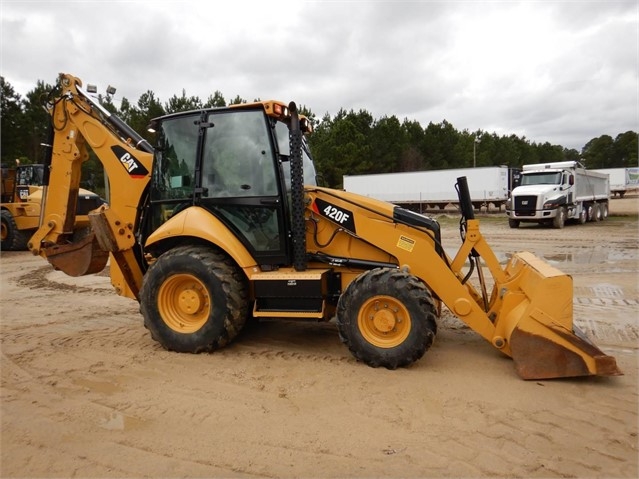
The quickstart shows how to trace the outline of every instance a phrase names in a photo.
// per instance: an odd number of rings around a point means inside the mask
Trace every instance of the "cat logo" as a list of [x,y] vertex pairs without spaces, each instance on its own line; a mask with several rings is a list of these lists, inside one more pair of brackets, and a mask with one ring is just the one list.
[[132,178],[143,178],[147,176],[149,172],[134,156],[125,149],[119,145],[115,145],[111,147],[113,152],[119,160],[121,165],[123,166]]

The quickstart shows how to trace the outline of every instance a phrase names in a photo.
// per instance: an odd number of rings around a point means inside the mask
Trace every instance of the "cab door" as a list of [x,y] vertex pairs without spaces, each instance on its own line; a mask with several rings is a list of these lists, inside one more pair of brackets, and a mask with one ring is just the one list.
[[288,218],[286,205],[282,202],[284,186],[273,134],[270,122],[261,110],[222,110],[210,112],[205,122],[201,155],[199,197],[196,202],[214,214],[230,228],[253,255],[257,262],[265,269],[273,269],[280,265],[290,264],[289,249],[287,245]]

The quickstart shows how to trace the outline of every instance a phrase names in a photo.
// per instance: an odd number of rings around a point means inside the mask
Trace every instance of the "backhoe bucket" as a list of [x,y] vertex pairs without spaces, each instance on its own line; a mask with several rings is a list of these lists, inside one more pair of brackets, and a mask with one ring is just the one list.
[[492,343],[506,352],[509,348],[517,373],[524,379],[544,379],[596,375],[608,376],[621,375],[614,358],[603,353],[573,324],[573,301],[572,278],[530,253],[516,253],[506,267],[506,274],[509,280],[506,284],[496,285],[502,298],[501,312],[495,322],[496,335]]
[[109,258],[109,253],[101,249],[93,233],[91,233],[78,242],[64,245],[56,245],[43,248],[47,260],[53,265],[56,270],[59,270],[70,276],[76,277],[91,274],[97,273],[103,270],[106,265]]

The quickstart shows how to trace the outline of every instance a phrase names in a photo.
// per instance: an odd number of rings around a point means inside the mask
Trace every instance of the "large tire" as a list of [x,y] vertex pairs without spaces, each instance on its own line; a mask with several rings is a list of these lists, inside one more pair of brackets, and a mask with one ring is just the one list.
[[558,207],[556,215],[553,219],[552,226],[557,229],[561,229],[564,228],[565,223],[566,219],[566,211],[565,207]]
[[2,210],[0,221],[1,221],[0,230],[1,238],[0,249],[4,251],[19,250],[23,250],[27,249],[27,243],[30,236],[24,231],[19,230],[11,213],[7,210]]
[[579,215],[578,220],[579,224],[584,224],[587,222],[588,218],[588,213],[586,207],[584,206],[581,211]]
[[600,204],[600,208],[601,220],[603,221],[607,219],[609,214],[609,210],[608,203],[606,202],[604,202]]
[[140,293],[140,303],[145,325],[151,333],[152,337],[166,349],[179,352],[198,353],[216,350],[228,344],[238,335],[248,318],[247,283],[243,273],[227,255],[204,246],[180,246],[166,252],[151,266],[145,275]]
[[384,367],[391,369],[407,366],[420,359],[432,344],[437,331],[436,310],[430,291],[417,278],[404,271],[384,268],[378,268],[362,274],[350,284],[340,298],[337,309],[337,324],[340,338],[348,347],[354,357],[372,367]]
[[594,212],[593,210],[593,221],[598,222],[602,220],[602,215],[601,206],[598,202],[593,205]]
[[508,219],[508,223],[510,228],[514,229],[519,228],[520,222],[520,221],[513,219]]

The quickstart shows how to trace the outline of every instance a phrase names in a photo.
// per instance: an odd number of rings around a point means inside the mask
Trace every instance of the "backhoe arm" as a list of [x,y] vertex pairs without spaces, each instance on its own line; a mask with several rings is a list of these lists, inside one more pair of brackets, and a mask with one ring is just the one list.
[[[136,242],[134,231],[139,218],[140,204],[150,179],[150,172],[153,159],[153,149],[148,143],[117,117],[113,116],[83,90],[81,80],[70,75],[61,74],[57,88],[51,94],[46,106],[51,116],[53,134],[49,162],[49,178],[45,185],[45,195],[40,226],[29,242],[29,247],[33,253],[44,257],[57,269],[73,276],[95,273],[103,269],[110,253],[115,261],[111,268],[119,269],[120,275],[112,275],[115,287],[120,294],[137,297],[143,274],[143,266],[134,253]],[[94,152],[104,168],[110,187],[109,203],[90,213],[91,230],[74,231],[76,204],[80,185],[82,164],[89,159],[88,148]]]

